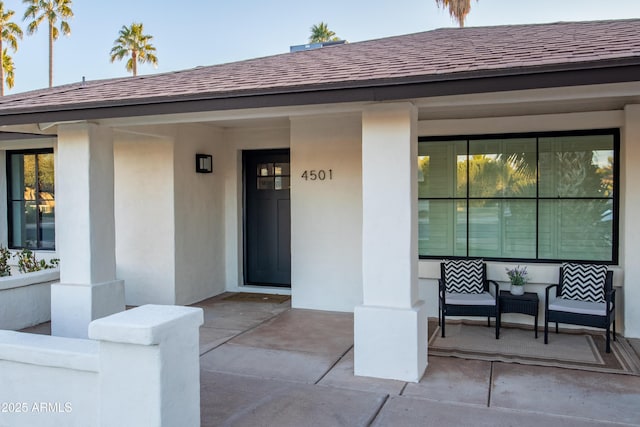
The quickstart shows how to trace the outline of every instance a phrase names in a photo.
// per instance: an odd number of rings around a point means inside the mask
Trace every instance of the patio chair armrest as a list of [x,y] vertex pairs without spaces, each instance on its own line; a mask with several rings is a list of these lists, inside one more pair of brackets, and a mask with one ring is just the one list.
[[494,286],[495,290],[494,298],[495,298],[497,302],[499,294],[499,283],[493,280],[490,280],[486,281],[490,284],[491,284]]
[[605,300],[610,307],[608,308],[612,309],[615,308],[615,297],[616,291],[615,289],[611,289],[610,291],[605,293]]
[[445,301],[445,293],[444,283],[442,279],[438,279],[438,285],[439,293],[438,291],[439,299],[444,303]]
[[557,289],[559,285],[557,284],[550,284],[552,285],[548,285],[545,289],[545,307],[547,310],[549,305],[550,299],[550,291],[552,288],[556,288],[556,296],[557,294]]

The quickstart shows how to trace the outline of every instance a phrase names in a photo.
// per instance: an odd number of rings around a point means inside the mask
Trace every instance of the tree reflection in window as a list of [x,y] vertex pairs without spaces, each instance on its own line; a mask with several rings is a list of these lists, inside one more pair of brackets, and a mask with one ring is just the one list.
[[9,192],[9,244],[10,248],[55,249],[55,189],[54,156],[51,149],[19,152],[11,151],[7,153]]
[[618,134],[617,130],[575,134],[556,134],[444,139],[423,139],[419,144],[419,247],[421,256],[467,256],[504,259],[575,260],[613,262],[617,256],[614,203],[616,180],[614,170]]

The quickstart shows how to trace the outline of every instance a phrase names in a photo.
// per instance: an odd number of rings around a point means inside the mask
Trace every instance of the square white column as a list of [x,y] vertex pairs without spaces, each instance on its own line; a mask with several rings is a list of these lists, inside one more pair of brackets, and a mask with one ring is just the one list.
[[[621,149],[621,200],[620,204],[621,214],[620,240],[621,250],[621,264],[624,270],[624,287],[616,292],[623,291],[623,307],[617,307],[617,313],[624,312],[624,336],[631,338],[640,338],[640,307],[633,302],[640,300],[640,284],[634,279],[640,276],[640,265],[637,261],[640,256],[640,224],[637,219],[640,211],[640,193],[637,189],[636,183],[640,182],[640,135],[640,105],[626,105],[625,110]],[[620,301],[620,295],[617,299]]]
[[60,283],[52,286],[52,335],[87,338],[87,326],[92,320],[124,310],[124,282],[116,280],[115,269],[114,173],[113,158],[113,142],[111,130],[92,124],[59,125],[58,132],[56,175],[56,247],[60,262]]
[[418,297],[417,203],[417,110],[411,103],[379,104],[363,112],[362,126],[363,232],[363,304],[355,308],[355,374],[359,375],[418,382],[427,367],[427,322],[425,305]]

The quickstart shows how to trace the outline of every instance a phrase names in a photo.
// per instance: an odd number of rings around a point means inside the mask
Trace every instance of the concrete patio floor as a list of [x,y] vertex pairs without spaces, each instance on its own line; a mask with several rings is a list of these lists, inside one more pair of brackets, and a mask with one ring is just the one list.
[[[640,425],[640,377],[620,374],[607,374],[564,369],[431,356],[425,377],[418,384],[353,376],[353,314],[292,309],[288,301],[233,301],[225,294],[194,305],[205,309],[205,323],[201,329],[201,417],[203,426],[448,426],[573,426]],[[636,340],[632,342],[637,351],[640,343]]]
[[[233,294],[224,294],[193,305],[204,309],[205,324],[200,328],[201,378],[201,426],[296,426],[394,426],[510,426],[527,427],[631,425],[640,427],[640,376],[599,373],[576,370],[430,356],[427,371],[418,384],[353,376],[353,314],[291,309],[289,300],[282,302],[266,299],[233,301]],[[50,334],[48,323],[24,330],[28,332]],[[640,355],[640,339],[627,340]]]

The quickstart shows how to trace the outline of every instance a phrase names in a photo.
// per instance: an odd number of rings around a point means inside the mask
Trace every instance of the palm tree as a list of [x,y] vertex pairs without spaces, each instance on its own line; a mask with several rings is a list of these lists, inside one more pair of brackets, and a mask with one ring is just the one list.
[[[49,53],[49,87],[53,86],[53,42],[58,39],[61,30],[64,35],[69,35],[71,31],[69,24],[67,20],[73,17],[73,13],[71,9],[72,0],[23,0],[23,3],[28,4],[28,7],[24,14],[23,20],[30,18],[33,20],[27,25],[27,31],[29,35],[35,34],[40,24],[46,19],[48,23]],[[60,19],[59,29],[55,26]]]
[[319,43],[331,41],[338,41],[341,39],[336,36],[335,32],[329,30],[327,24],[321,21],[320,23],[311,27],[311,34],[309,38],[309,43]]
[[[3,43],[7,42],[14,52],[18,49],[17,39],[22,38],[23,33],[20,27],[15,23],[10,21],[15,12],[12,10],[7,10],[5,11],[3,2],[0,0],[0,86],[0,96],[4,96],[4,90],[5,72],[7,72],[7,84],[9,87],[13,87],[14,76],[13,73],[13,59],[7,55],[7,49],[3,47]],[[11,64],[11,77],[9,77],[9,69],[5,64]]]
[[130,57],[126,64],[126,69],[133,72],[133,76],[137,76],[137,63],[152,63],[156,68],[158,61],[154,53],[157,49],[149,43],[154,36],[143,34],[143,23],[133,23],[128,27],[124,25],[120,31],[120,36],[114,41],[114,45],[110,53],[112,63],[117,59],[122,60],[125,56]]
[[440,6],[445,7],[449,9],[450,16],[458,22],[460,27],[464,27],[464,22],[466,17],[469,13],[471,8],[470,0],[435,0],[439,7]]
[[11,56],[7,52],[7,48],[4,48],[2,52],[2,59],[3,79],[0,83],[0,87],[2,90],[2,95],[4,92],[4,82],[6,81],[8,88],[12,88],[14,86],[15,78],[14,69],[15,69],[13,60]]

